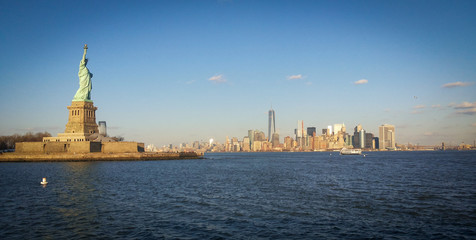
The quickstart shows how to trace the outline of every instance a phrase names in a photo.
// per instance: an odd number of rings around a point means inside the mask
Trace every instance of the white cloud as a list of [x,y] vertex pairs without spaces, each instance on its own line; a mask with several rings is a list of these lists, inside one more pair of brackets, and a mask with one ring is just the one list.
[[431,136],[434,134],[431,132],[426,132],[422,135],[427,136]]
[[461,87],[468,86],[473,84],[475,83],[469,82],[464,82],[456,81],[458,82],[448,83],[441,86],[444,88],[448,88]]
[[414,114],[420,114],[424,111],[417,110],[415,110],[410,113]]
[[416,109],[421,109],[425,108],[425,105],[417,105],[412,108]]
[[451,107],[455,109],[462,109],[455,112],[458,114],[475,115],[476,113],[476,102],[471,103],[469,102],[463,102],[459,104],[453,103],[448,104],[448,107]]
[[363,84],[367,84],[368,82],[368,80],[364,79],[360,79],[362,80],[355,81],[354,84],[359,85]]
[[292,75],[287,77],[288,80],[294,80],[301,79],[304,77],[300,74],[296,75]]
[[474,115],[476,115],[476,108],[469,108],[471,109],[467,109],[456,111],[457,114]]
[[227,81],[222,74],[218,75],[215,75],[209,78],[208,80],[213,82],[216,83],[223,83]]
[[441,108],[441,105],[440,104],[436,104],[431,106],[433,108]]
[[309,86],[312,85],[312,82],[308,81],[309,82],[304,83]]
[[190,80],[192,81],[187,81],[186,84],[189,85],[194,83],[196,81],[194,80]]
[[469,102],[462,102],[461,104],[451,103],[448,106],[459,110],[455,112],[458,114],[473,115],[476,115],[476,102],[471,103]]
[[476,102],[471,103],[469,102],[464,102],[460,104],[452,104],[452,108],[453,107],[456,109],[463,109],[472,108],[476,108]]

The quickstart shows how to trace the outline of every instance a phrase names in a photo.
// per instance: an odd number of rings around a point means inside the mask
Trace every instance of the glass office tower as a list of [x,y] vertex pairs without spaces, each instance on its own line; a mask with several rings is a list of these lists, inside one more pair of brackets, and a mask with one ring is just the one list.
[[268,125],[268,141],[271,142],[273,134],[276,133],[275,124],[275,111],[272,109],[270,109],[268,113],[269,118]]

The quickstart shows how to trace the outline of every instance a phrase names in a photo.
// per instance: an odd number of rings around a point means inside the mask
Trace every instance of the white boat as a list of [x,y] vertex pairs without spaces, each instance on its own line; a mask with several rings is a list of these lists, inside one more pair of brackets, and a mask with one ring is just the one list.
[[362,150],[360,149],[352,149],[342,148],[340,152],[341,155],[361,155]]

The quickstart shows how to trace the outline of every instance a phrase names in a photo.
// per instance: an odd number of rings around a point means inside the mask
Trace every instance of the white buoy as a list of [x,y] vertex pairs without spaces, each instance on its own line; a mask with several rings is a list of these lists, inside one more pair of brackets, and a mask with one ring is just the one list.
[[46,185],[48,182],[47,183],[46,178],[42,178],[42,182],[39,182],[43,185]]

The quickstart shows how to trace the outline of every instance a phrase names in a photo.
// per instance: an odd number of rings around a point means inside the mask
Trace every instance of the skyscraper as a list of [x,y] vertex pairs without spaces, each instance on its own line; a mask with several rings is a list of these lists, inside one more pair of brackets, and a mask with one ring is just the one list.
[[242,151],[247,152],[251,151],[250,150],[250,138],[247,136],[246,135],[243,139],[243,144]]
[[313,136],[315,135],[313,134],[317,134],[316,129],[316,127],[308,127],[307,130],[307,135],[312,137]]
[[375,144],[373,140],[374,139],[374,135],[371,133],[365,133],[365,147],[363,148],[371,149],[375,149]]
[[365,145],[364,140],[365,142],[365,136],[362,136],[361,138],[361,132],[363,129],[361,125],[362,124],[358,124],[354,129],[353,141],[353,147],[356,148],[363,148],[363,145]]
[[107,132],[106,121],[100,121],[98,122],[99,124],[98,123],[99,130],[99,134],[103,136],[107,136]]
[[250,146],[250,148],[251,150],[254,143],[255,139],[255,131],[253,130],[248,130],[248,135]]
[[342,124],[334,124],[333,127],[333,133],[334,135],[338,135],[339,131],[345,132],[345,125],[344,123]]
[[271,108],[269,111],[268,116],[269,114],[268,135],[268,141],[271,142],[273,134],[276,133],[275,124],[275,113],[273,109]]
[[304,129],[303,120],[298,120],[298,127],[295,131],[296,136],[296,140],[298,143],[298,145],[302,147],[304,144],[304,140],[306,134],[307,136],[307,132],[304,131]]
[[394,125],[384,124],[379,127],[379,149],[395,149],[396,146],[395,141],[395,127]]
[[298,120],[297,124],[298,126],[295,133],[296,133],[296,138],[300,138],[304,136],[304,129],[303,120]]
[[361,149],[365,148],[366,144],[365,137],[366,133],[364,129],[361,129],[359,132],[359,148],[361,148]]
[[272,136],[272,142],[271,140],[272,146],[273,148],[278,147],[280,143],[279,142],[279,135],[278,133],[274,133]]

